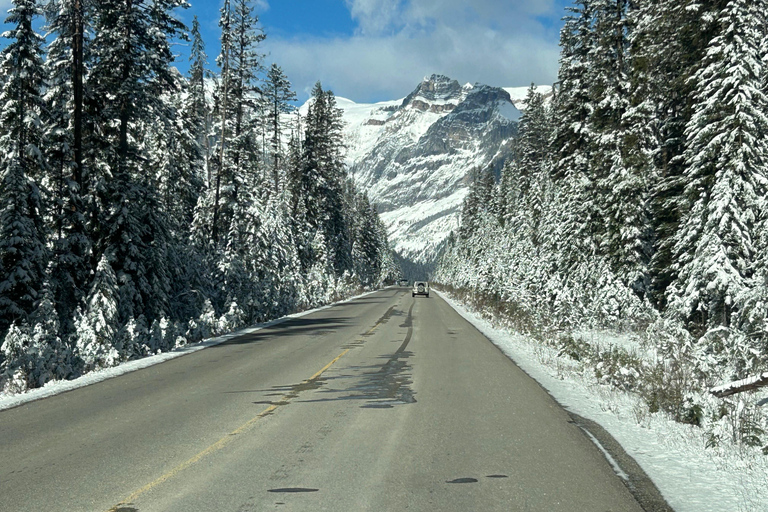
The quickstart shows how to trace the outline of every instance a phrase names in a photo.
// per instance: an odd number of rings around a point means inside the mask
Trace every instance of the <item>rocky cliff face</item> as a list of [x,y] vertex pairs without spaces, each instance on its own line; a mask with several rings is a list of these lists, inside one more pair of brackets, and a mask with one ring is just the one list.
[[513,100],[524,96],[519,89],[505,89],[480,85],[461,85],[456,81],[444,76],[434,75],[423,80],[404,100],[363,105],[339,98],[338,103],[344,112],[346,138],[349,146],[347,160],[352,175],[362,190],[366,190],[389,228],[390,238],[400,254],[413,261],[427,264],[434,261],[450,232],[457,228],[461,204],[467,192],[466,177],[474,167],[491,167],[498,171],[509,154],[511,141],[516,132],[520,111]]

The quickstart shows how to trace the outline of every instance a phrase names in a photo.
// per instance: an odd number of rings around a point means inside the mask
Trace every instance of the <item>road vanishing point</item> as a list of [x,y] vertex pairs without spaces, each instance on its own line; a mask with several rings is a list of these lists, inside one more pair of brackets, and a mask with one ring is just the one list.
[[650,481],[626,454],[599,428],[568,413],[536,383],[437,295],[412,298],[409,288],[386,288],[378,292],[244,335],[219,345],[112,379],[0,412],[0,512],[49,510],[114,512],[189,511],[424,511],[645,512],[670,510]]

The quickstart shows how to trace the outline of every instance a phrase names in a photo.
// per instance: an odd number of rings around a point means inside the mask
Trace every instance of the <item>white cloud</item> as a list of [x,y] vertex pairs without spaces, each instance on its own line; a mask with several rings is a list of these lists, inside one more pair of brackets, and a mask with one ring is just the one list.
[[401,18],[402,0],[345,0],[352,18],[358,22],[359,26],[358,33],[364,35],[375,35],[383,33],[395,27],[401,23]]
[[559,51],[556,32],[536,21],[537,15],[559,18],[554,1],[516,0],[411,0],[407,5],[391,0],[346,0],[352,17],[358,22],[358,31],[353,37],[328,39],[319,38],[267,39],[264,48],[271,53],[267,60],[281,64],[301,96],[305,97],[317,79],[338,95],[358,101],[393,99],[407,95],[426,74],[441,73],[463,82],[479,82],[497,86],[525,86],[533,82],[541,84],[552,83],[556,78]]

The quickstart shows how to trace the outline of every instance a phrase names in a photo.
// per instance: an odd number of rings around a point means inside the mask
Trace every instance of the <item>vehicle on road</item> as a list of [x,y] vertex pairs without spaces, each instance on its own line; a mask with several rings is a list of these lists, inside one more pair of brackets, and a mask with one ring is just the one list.
[[398,285],[401,286],[408,286],[408,282],[409,283],[407,279],[401,279],[398,281]]
[[412,293],[412,297],[415,297],[417,295],[423,295],[429,298],[429,286],[428,282],[424,281],[415,281],[413,286]]

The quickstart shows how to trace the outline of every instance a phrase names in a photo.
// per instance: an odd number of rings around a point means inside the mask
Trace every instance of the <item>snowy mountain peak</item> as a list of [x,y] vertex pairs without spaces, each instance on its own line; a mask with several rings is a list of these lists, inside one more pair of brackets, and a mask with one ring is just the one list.
[[442,75],[433,75],[423,80],[412,93],[407,96],[403,101],[401,108],[411,108],[423,111],[430,111],[439,113],[449,111],[456,107],[463,98],[465,91],[457,81]]
[[510,152],[511,141],[517,131],[517,122],[521,114],[506,89],[479,84],[461,86],[458,81],[441,75],[433,75],[423,80],[404,100],[365,105],[339,101],[339,106],[344,110],[345,132],[348,147],[347,162],[354,179],[376,205],[389,231],[390,240],[403,256],[420,263],[433,262],[451,231],[457,227],[461,204],[467,192],[466,175],[475,167],[500,169]]
[[[389,229],[389,239],[403,256],[420,263],[433,263],[451,231],[457,227],[461,205],[467,191],[466,175],[475,167],[492,168],[498,172],[511,151],[511,145],[529,87],[501,88],[478,84],[461,85],[457,81],[441,75],[427,77],[405,98],[365,105],[337,96],[337,105],[343,112],[345,139],[347,146],[346,162],[357,185],[368,193]],[[551,86],[541,86],[537,90],[551,99]],[[305,115],[309,104],[305,104],[299,111]]]

